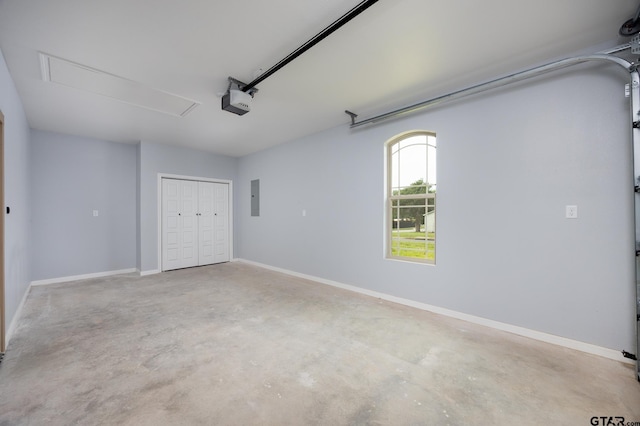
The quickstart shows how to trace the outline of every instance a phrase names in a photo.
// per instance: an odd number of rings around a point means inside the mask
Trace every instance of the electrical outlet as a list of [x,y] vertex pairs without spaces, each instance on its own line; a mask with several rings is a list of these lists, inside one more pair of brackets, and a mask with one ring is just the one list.
[[566,208],[566,218],[569,219],[576,219],[578,216],[578,209],[577,205],[567,205]]

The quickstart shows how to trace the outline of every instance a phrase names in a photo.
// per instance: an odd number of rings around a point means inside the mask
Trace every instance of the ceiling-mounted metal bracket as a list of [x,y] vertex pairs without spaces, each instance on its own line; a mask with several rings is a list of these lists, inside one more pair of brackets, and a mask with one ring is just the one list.
[[[632,54],[640,54],[640,34],[637,34],[631,38],[629,42]],[[640,29],[640,22],[636,24],[636,30]]]
[[351,125],[354,125],[355,123],[355,121],[358,116],[358,115],[348,110],[345,110],[345,113],[349,115],[351,119]]
[[640,32],[640,6],[636,11],[634,17],[626,21],[622,25],[619,30],[619,34],[622,36],[632,36]]
[[[229,84],[227,90],[228,93],[231,90],[238,90],[243,91],[244,87],[246,87],[247,84],[239,80],[232,77],[228,77]],[[246,93],[247,93],[253,97],[255,93],[256,93],[260,90],[254,87],[246,91]]]

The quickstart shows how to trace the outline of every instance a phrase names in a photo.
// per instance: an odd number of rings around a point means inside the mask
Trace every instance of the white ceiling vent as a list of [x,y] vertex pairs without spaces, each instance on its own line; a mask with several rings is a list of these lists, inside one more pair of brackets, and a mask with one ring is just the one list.
[[43,80],[82,90],[114,99],[128,104],[175,116],[184,117],[192,110],[201,103],[146,86],[138,82],[130,80],[96,69],[59,58],[40,52],[41,71]]

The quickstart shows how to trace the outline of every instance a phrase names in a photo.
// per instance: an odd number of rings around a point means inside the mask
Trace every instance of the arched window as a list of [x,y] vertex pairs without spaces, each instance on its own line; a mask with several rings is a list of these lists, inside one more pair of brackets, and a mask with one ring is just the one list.
[[436,246],[436,134],[424,131],[417,131],[402,134],[390,140],[387,145],[387,257],[435,264]]

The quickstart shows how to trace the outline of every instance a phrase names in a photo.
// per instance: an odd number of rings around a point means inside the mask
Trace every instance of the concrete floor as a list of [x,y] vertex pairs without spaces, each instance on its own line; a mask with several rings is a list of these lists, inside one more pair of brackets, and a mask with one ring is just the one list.
[[640,384],[635,380],[632,366],[288,276],[237,262],[141,277],[119,276],[32,288],[16,331],[0,368],[0,425],[199,425],[344,425],[513,425],[571,424],[589,425],[592,416],[624,416],[626,421],[640,421]]

